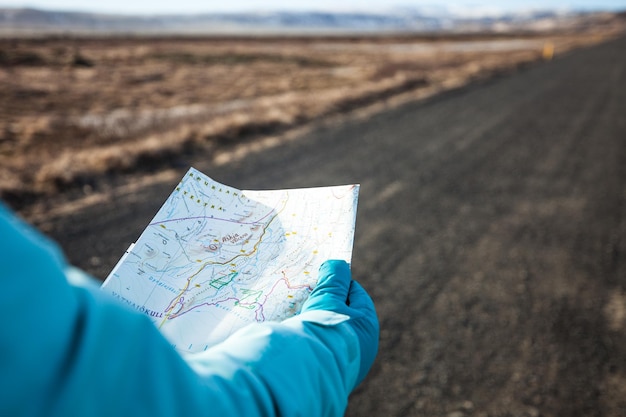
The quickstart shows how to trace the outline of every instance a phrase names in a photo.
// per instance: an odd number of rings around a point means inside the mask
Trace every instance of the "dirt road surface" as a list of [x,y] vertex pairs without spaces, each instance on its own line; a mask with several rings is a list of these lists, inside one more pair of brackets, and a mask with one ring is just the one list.
[[[371,293],[377,305],[382,327],[379,356],[369,377],[352,395],[347,416],[626,416],[626,53],[626,37],[527,68],[519,73],[478,83],[423,101],[336,126],[320,127],[292,141],[218,165],[198,154],[187,161],[217,180],[242,189],[297,187],[360,182],[361,190],[352,272]],[[133,177],[101,203],[47,218],[44,229],[61,243],[72,261],[102,278],[142,230],[188,166],[181,166],[167,179],[130,187]]]

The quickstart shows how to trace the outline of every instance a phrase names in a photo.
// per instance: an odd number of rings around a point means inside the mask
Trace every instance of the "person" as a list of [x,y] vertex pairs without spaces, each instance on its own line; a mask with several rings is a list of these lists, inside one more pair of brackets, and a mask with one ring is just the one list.
[[339,416],[345,412],[349,394],[366,376],[377,354],[379,326],[373,302],[362,286],[352,279],[348,263],[331,259],[321,266],[317,284],[299,315],[281,322],[267,322],[248,325],[221,343],[201,353],[182,356],[173,348],[147,317],[128,308],[98,290],[68,284],[68,278],[78,274],[65,260],[58,247],[0,203],[0,262],[2,327],[0,341],[0,415],[5,416],[199,416]]

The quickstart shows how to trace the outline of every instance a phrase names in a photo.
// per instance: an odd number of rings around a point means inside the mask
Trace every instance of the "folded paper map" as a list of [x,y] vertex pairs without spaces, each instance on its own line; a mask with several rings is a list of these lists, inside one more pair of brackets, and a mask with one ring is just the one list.
[[201,351],[227,338],[230,334],[249,323],[270,320],[279,321],[297,314],[316,283],[318,268],[327,259],[351,260],[359,186],[353,185],[281,190],[243,191],[218,183],[197,170],[191,168],[138,239],[123,256],[103,284],[102,289],[148,316],[178,350],[189,352]]

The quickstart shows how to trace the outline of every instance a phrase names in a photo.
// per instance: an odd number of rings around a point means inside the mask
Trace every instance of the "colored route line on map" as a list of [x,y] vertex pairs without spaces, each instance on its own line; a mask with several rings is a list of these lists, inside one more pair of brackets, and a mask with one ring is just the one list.
[[154,226],[161,225],[166,223],[182,221],[189,220],[208,219],[212,220],[245,225],[254,225],[261,222],[265,219],[275,211],[275,209],[273,209],[262,217],[254,221],[248,222],[241,221],[211,216],[202,216],[186,217],[169,219],[151,223],[147,226]]
[[[272,294],[280,282],[283,281],[286,283],[287,288],[294,290],[302,289],[307,288],[310,293],[314,289],[309,284],[293,285],[291,283],[287,277],[284,271],[281,271],[283,277],[274,283],[274,284],[268,293],[267,293],[263,302],[259,303],[260,307],[255,314],[255,318],[259,321],[266,321],[262,311],[268,299]],[[260,311],[262,318],[260,320],[258,316]]]
[[[171,319],[183,316],[183,315],[201,307],[218,306],[229,301],[234,301],[235,306],[250,309],[254,309],[254,305],[259,306],[255,310],[255,319],[259,322],[265,321],[263,310],[268,299],[276,289],[280,282],[285,282],[287,288],[293,290],[304,289],[306,288],[310,293],[313,289],[309,284],[293,285],[287,277],[284,271],[281,271],[283,277],[277,280],[269,291],[265,295],[264,299],[261,303],[258,299],[263,295],[263,291],[259,290],[243,289],[242,292],[247,295],[241,298],[233,297],[229,297],[211,302],[208,302],[195,305],[186,310],[179,313],[170,313],[168,317]],[[254,301],[244,302],[244,300],[251,297],[254,297]],[[184,303],[184,297],[181,297],[179,301]],[[168,319],[167,317],[164,321]]]
[[348,195],[355,189],[356,185],[352,185],[346,190],[339,195],[340,194],[337,194],[335,189],[333,189],[331,190],[331,194],[335,199],[339,200],[344,198]]
[[[227,264],[232,263],[237,259],[243,257],[248,257],[257,252],[260,245],[268,229],[272,223],[286,207],[288,199],[283,199],[283,207],[277,211],[274,208],[270,213],[277,212],[265,225],[261,234],[250,252],[243,254],[239,254],[230,259],[223,262],[207,261],[193,274],[187,278],[185,285],[179,294],[172,300],[164,311],[165,315],[158,328],[162,327],[168,319],[178,317],[182,315],[186,312],[192,310],[195,306],[190,308],[184,312],[178,314],[184,307],[184,295],[189,289],[194,278],[200,274],[208,265],[218,265],[223,266]],[[176,312],[173,311],[175,307],[181,303],[180,309]]]

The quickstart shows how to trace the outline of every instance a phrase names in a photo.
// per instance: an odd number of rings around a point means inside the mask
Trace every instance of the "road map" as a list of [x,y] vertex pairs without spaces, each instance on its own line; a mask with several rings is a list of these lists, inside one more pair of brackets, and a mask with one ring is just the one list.
[[318,267],[327,259],[351,260],[359,186],[351,185],[285,190],[243,191],[218,183],[195,169],[191,168],[135,243],[127,251],[102,285],[102,289],[148,316],[178,350],[188,352],[202,351],[226,338],[235,331],[251,322],[280,321],[297,314],[316,283]]

